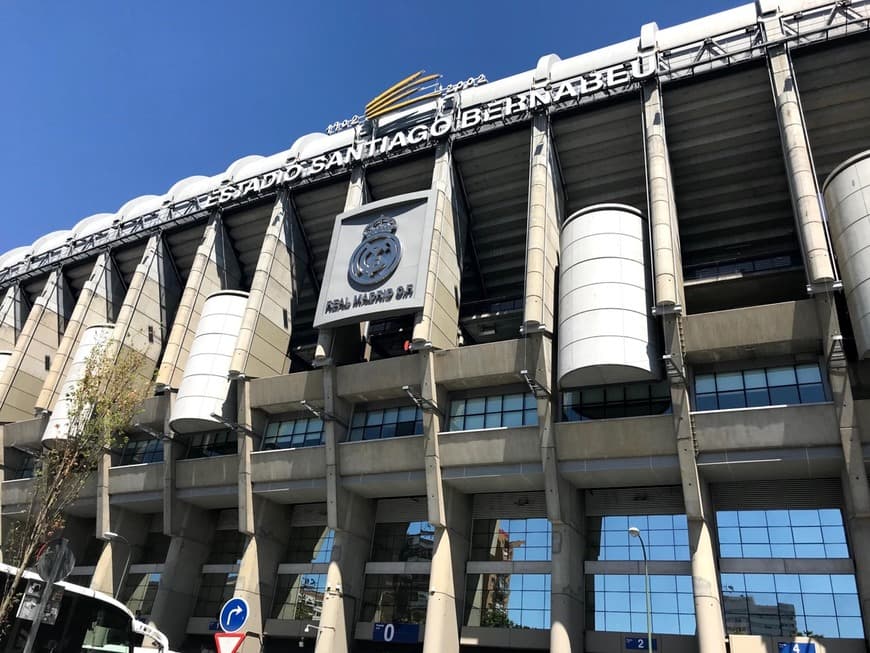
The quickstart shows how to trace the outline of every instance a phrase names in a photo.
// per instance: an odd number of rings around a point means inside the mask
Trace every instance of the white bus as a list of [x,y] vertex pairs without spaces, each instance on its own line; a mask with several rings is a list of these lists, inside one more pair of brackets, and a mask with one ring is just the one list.
[[[110,596],[83,586],[61,581],[55,583],[51,599],[45,611],[33,649],[33,653],[73,653],[95,651],[118,653],[171,653],[166,636],[154,627],[139,621],[127,607]],[[24,571],[15,601],[6,624],[0,624],[0,653],[19,653],[23,651],[33,623],[32,617],[36,609],[34,597],[40,593],[46,583],[33,571]],[[15,567],[0,563],[0,587],[5,591],[17,571]]]

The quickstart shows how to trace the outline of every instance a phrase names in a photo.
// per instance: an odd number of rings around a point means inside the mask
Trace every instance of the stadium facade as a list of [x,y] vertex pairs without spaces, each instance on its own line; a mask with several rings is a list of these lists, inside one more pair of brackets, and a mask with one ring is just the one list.
[[35,449],[65,436],[65,398],[94,342],[140,351],[157,371],[155,388],[121,450],[107,453],[97,475],[71,510],[66,531],[78,556],[73,579],[119,595],[186,651],[210,645],[219,607],[234,594],[250,604],[245,651],[305,648],[319,651],[613,651],[648,647],[643,558],[649,558],[653,640],[661,653],[788,650],[865,651],[870,630],[870,362],[870,2],[862,0],[762,1],[664,30],[644,24],[638,38],[569,58],[544,55],[533,69],[495,82],[476,77],[408,103],[401,85],[369,103],[369,114],[299,138],[286,152],[241,158],[220,175],[182,179],[162,196],[146,195],[0,256],[0,432],[4,444],[0,493],[4,531],[26,509]]

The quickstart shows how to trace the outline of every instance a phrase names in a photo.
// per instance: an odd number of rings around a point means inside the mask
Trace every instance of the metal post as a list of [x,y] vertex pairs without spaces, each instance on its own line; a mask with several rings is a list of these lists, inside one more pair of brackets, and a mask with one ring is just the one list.
[[648,650],[652,650],[653,646],[651,610],[651,600],[649,574],[648,560],[644,541],[638,528],[634,527],[630,527],[628,531],[631,536],[639,539],[641,545],[644,562],[645,588],[646,609],[647,629],[647,644]]
[[119,599],[120,594],[124,584],[129,567],[132,553],[132,547],[128,539],[117,533],[108,531],[103,534],[103,538],[111,542],[120,541],[126,545],[127,549],[127,554],[120,579],[117,588],[114,593],[114,598]]

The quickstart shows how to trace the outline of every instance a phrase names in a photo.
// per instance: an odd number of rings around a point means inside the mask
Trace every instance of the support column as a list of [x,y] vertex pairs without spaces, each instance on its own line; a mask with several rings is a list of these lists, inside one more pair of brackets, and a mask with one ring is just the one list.
[[[358,362],[367,323],[363,323],[334,328],[328,328],[320,329],[314,357],[314,366],[318,367],[349,362]],[[352,169],[344,209],[348,211],[360,207],[368,201],[368,191],[363,167],[359,166]]]
[[255,529],[253,535],[249,537],[241,559],[239,571],[235,586],[234,596],[244,598],[250,607],[250,614],[245,628],[247,632],[255,633],[259,638],[248,636],[239,650],[243,653],[259,653],[262,645],[265,623],[274,593],[278,566],[286,549],[290,534],[290,514],[286,507],[261,498],[255,497],[253,504]]
[[445,141],[438,144],[433,174],[432,188],[436,191],[432,245],[429,257],[423,309],[416,317],[412,337],[412,348],[416,350],[429,348],[444,349],[457,347],[463,236],[466,230],[461,201],[457,192],[451,142]]
[[660,84],[657,77],[645,82],[642,88],[643,116],[652,247],[655,296],[656,307],[662,311],[680,311],[683,304],[682,267],[680,254],[679,231],[671,170],[666,140]]
[[231,377],[257,378],[285,374],[289,368],[288,350],[292,331],[292,320],[308,264],[308,256],[300,228],[287,190],[282,190],[278,195],[259,256],[229,373]]
[[241,273],[220,217],[217,213],[210,220],[193,260],[187,282],[181,295],[157,375],[157,387],[165,389],[179,387],[188,355],[193,341],[205,299],[213,292],[230,289],[239,289]]
[[104,532],[111,531],[120,535],[130,542],[130,547],[123,541],[108,541],[103,548],[97,563],[91,582],[91,588],[113,596],[122,596],[123,588],[120,584],[125,571],[129,574],[128,559],[130,565],[137,563],[141,557],[150,525],[150,515],[137,513],[115,507],[106,521],[105,530],[100,530],[100,520],[98,519],[97,537],[101,539]]
[[18,335],[21,331],[27,315],[26,302],[20,286],[16,285],[7,289],[0,301],[0,351],[10,351],[14,349]]
[[180,503],[175,507],[178,525],[178,534],[173,534],[151,615],[151,622],[167,636],[173,649],[178,649],[185,636],[188,621],[195,605],[203,565],[207,559],[215,531],[214,516],[189,504]]
[[767,40],[775,44],[768,47],[768,64],[793,206],[804,257],[809,284],[812,289],[821,289],[829,286],[836,280],[825,227],[818,186],[795,77],[780,21],[779,10],[776,6],[771,12],[759,11],[759,20],[766,34]]
[[862,609],[865,636],[870,642],[870,489],[864,459],[861,429],[856,412],[846,360],[842,354],[837,354],[834,348],[841,333],[834,297],[826,293],[818,293],[814,298],[821,329],[823,349],[827,362],[827,376],[837,419],[844,462],[842,477],[846,510],[845,517],[850,539],[850,547],[854,560],[858,594]]
[[337,370],[333,364],[324,367],[324,412],[331,417],[324,422],[324,438],[326,461],[327,525],[335,531],[331,562],[328,569],[321,616],[315,650],[319,653],[348,653],[353,636],[352,626],[362,600],[366,562],[369,556],[374,523],[374,502],[349,492],[342,487],[337,444],[344,440],[350,415],[350,406],[338,396],[336,385]]
[[0,422],[10,422],[33,418],[36,403],[62,335],[61,323],[63,287],[64,283],[61,270],[54,270],[49,274],[45,285],[28,316],[5,368],[0,378]]
[[711,504],[708,498],[705,485],[700,478],[696,458],[694,424],[690,413],[689,392],[686,386],[681,317],[671,312],[663,317],[666,350],[672,357],[672,367],[668,371],[671,382],[672,406],[684,501],[688,525],[698,646],[700,653],[726,653],[725,640],[725,628],[715,550],[710,530],[714,522]]
[[458,653],[461,628],[460,622],[465,586],[465,566],[469,545],[471,517],[471,503],[469,497],[443,484],[440,462],[439,434],[442,429],[444,416],[440,411],[447,408],[447,392],[438,386],[435,379],[434,352],[429,350],[420,353],[421,371],[421,397],[435,409],[426,409],[423,416],[423,430],[425,441],[425,469],[427,493],[427,519],[435,528],[433,554],[431,565],[423,649],[424,653]]
[[530,188],[527,227],[524,316],[522,333],[533,333],[540,330],[550,333],[555,331],[556,271],[559,262],[560,242],[560,223],[563,212],[562,201],[562,183],[551,140],[549,116],[545,114],[535,114],[532,122],[530,176]]

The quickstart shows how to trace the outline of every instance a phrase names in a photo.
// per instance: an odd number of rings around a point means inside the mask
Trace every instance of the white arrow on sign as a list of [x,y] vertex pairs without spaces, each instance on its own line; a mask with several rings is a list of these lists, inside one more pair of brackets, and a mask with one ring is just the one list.
[[217,653],[236,653],[240,647],[245,637],[245,633],[214,633]]

